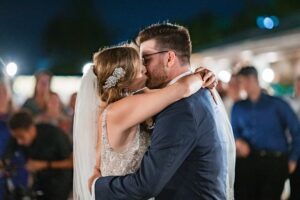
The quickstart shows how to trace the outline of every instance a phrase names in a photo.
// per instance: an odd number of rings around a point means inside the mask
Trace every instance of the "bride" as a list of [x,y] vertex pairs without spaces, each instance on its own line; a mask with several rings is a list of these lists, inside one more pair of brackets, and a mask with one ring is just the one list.
[[[84,200],[93,198],[90,190],[93,180],[100,176],[124,175],[135,172],[139,167],[141,160],[149,145],[150,140],[149,133],[145,132],[140,129],[140,124],[158,113],[171,104],[196,92],[204,85],[212,85],[215,80],[211,73],[207,73],[204,78],[205,83],[200,74],[200,70],[193,74],[182,78],[174,84],[159,90],[150,90],[144,87],[147,79],[145,66],[143,66],[136,49],[129,46],[116,46],[99,51],[94,56],[94,66],[83,76],[80,89],[77,97],[74,122],[74,199]],[[143,89],[143,94],[134,94]]]

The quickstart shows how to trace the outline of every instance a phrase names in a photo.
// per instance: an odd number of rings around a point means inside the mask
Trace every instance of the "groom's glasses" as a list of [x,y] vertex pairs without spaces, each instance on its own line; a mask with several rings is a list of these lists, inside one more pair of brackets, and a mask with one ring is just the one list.
[[169,50],[167,51],[166,49],[165,51],[161,51],[149,54],[147,54],[143,55],[142,60],[144,66],[147,66],[149,63],[149,57],[154,55],[164,53],[169,52]]

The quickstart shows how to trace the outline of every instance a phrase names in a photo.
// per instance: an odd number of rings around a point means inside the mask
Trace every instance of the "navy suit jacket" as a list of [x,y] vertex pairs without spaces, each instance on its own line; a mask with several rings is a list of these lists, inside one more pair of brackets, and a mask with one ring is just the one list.
[[124,176],[108,177],[99,178],[95,184],[95,194],[97,200],[146,200],[153,196],[157,200],[175,200],[226,199],[226,175],[227,171],[225,138],[218,120],[218,108],[215,104],[209,91],[205,89],[201,89],[200,91],[188,98],[183,99],[171,105],[164,110],[157,116],[154,130],[151,136],[151,144],[144,156],[140,168],[135,173]]

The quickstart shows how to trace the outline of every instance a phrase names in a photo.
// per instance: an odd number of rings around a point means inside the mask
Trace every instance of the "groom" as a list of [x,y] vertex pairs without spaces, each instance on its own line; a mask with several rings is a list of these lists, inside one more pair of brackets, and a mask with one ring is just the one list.
[[[102,177],[97,180],[95,184],[95,191],[96,199],[103,200],[146,200],[154,196],[156,200],[188,200],[211,199],[226,199],[226,181],[227,169],[225,140],[216,115],[215,104],[211,95],[207,89],[203,89],[190,97],[179,101],[171,105],[156,116],[154,129],[151,138],[151,145],[144,156],[139,170],[133,174],[116,177]],[[162,88],[177,81],[181,77],[190,73],[190,66],[191,44],[190,37],[187,29],[181,26],[166,23],[164,24],[156,24],[148,27],[141,31],[138,36],[138,42],[140,46],[140,53],[147,71],[148,80],[147,85],[150,88]]]

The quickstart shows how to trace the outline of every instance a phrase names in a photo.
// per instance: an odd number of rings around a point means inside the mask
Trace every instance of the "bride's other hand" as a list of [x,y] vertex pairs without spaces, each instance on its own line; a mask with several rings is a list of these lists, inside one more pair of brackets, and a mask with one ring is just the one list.
[[101,173],[99,169],[94,168],[94,172],[92,176],[88,179],[88,187],[91,194],[92,190],[92,185],[94,181],[95,179],[96,181],[96,179],[101,177]]
[[202,77],[204,82],[203,86],[204,88],[213,89],[216,87],[218,82],[216,77],[214,73],[208,69],[204,67],[200,67],[195,70],[195,73],[200,73]]
[[216,97],[214,93],[214,89],[215,89],[218,83],[218,81],[214,73],[206,68],[204,67],[200,67],[196,69],[194,73],[200,73],[203,78],[204,84],[203,82],[203,87],[209,89],[213,98],[214,101],[217,105]]

